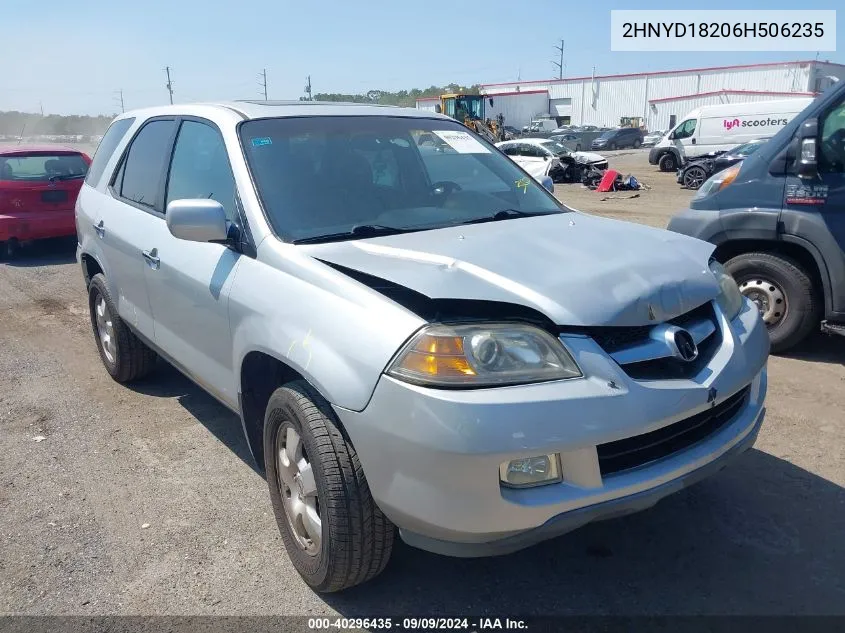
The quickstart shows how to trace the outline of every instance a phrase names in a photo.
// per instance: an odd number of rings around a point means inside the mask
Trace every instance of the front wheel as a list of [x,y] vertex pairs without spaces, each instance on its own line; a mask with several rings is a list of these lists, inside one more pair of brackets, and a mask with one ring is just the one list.
[[660,171],[667,172],[671,172],[676,171],[678,166],[678,162],[674,154],[670,152],[671,153],[666,153],[661,156],[658,162],[658,166]]
[[769,332],[772,352],[779,353],[787,350],[805,339],[819,323],[821,307],[816,295],[812,280],[800,263],[786,256],[760,252],[740,254],[726,262],[725,268],[735,279],[742,294],[752,300],[757,306]]
[[699,189],[703,183],[707,180],[707,172],[704,167],[698,165],[694,165],[687,168],[683,173],[683,178],[682,178],[684,187],[695,190]]
[[328,403],[305,381],[295,381],[277,389],[271,396],[266,410],[263,440],[267,481],[274,513],[290,560],[307,584],[320,593],[343,590],[371,579],[383,571],[391,555],[394,538],[394,527],[375,504],[355,449],[337,421]]

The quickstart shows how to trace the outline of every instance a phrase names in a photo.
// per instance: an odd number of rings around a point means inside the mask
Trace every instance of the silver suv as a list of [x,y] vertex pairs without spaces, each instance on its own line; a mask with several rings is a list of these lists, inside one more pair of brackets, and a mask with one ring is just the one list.
[[375,577],[388,563],[396,531],[411,546],[458,557],[509,553],[598,519],[637,511],[719,469],[753,444],[763,419],[769,341],[758,312],[711,256],[712,245],[674,233],[585,215],[561,205],[549,191],[491,145],[449,118],[421,111],[349,104],[237,102],[155,108],[118,116],[101,142],[77,202],[78,257],[87,286],[93,332],[105,368],[118,383],[138,380],[165,358],[239,416],[253,456],[266,474],[273,509],[289,556],[306,582],[318,591],[337,591]]

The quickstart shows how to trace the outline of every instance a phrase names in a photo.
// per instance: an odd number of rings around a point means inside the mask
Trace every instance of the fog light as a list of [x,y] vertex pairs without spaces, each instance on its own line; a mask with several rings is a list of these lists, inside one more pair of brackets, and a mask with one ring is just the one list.
[[550,454],[514,460],[502,463],[500,467],[500,479],[502,484],[511,487],[527,487],[554,483],[561,480],[558,454]]

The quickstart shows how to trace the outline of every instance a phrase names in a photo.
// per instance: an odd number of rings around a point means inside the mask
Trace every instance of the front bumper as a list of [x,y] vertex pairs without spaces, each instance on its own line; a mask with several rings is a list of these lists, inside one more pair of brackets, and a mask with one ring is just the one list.
[[[769,339],[756,309],[747,301],[740,315],[730,324],[722,317],[722,343],[708,364],[691,379],[634,381],[588,337],[563,337],[584,372],[584,378],[524,386],[474,390],[436,390],[411,385],[383,376],[367,408],[361,412],[337,409],[361,460],[373,497],[408,543],[435,552],[461,557],[508,553],[578,527],[590,521],[640,510],[719,468],[752,445],[764,416]],[[748,398],[731,419],[703,440],[661,459],[609,475],[602,475],[595,446],[659,429],[709,409],[714,388],[719,402],[750,385]],[[499,485],[498,466],[505,461],[552,452],[561,453],[563,482],[529,489],[504,488]]]

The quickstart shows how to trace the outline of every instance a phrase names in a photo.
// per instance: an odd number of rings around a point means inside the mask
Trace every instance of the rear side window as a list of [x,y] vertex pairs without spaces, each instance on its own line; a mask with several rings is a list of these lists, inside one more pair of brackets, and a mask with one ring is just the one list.
[[155,120],[146,124],[134,138],[125,157],[114,186],[119,196],[137,204],[162,211],[159,195],[164,168],[168,158],[175,127],[175,120]]
[[96,151],[84,182],[96,188],[108,162],[110,158],[130,127],[131,127],[135,120],[134,118],[127,118],[115,121],[110,126],[103,137]]
[[84,178],[88,169],[88,165],[80,154],[72,153],[53,154],[49,153],[39,153],[35,154],[5,157],[0,157],[0,180],[11,181],[38,182],[46,182],[50,180],[70,180]]

